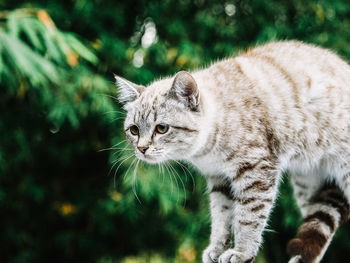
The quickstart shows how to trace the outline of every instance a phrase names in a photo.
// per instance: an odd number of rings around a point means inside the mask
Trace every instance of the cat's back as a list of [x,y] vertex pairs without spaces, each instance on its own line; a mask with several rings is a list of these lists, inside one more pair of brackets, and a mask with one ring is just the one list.
[[[232,105],[232,101],[241,106],[243,101],[251,101],[252,97],[257,97],[267,108],[269,112],[289,112],[291,116],[297,118],[313,111],[317,116],[321,110],[333,112],[336,105],[338,110],[350,110],[350,66],[336,54],[326,49],[296,41],[282,41],[280,42],[273,42],[253,48],[235,57],[224,60],[214,64],[206,70],[199,73],[203,76],[210,75],[214,83],[207,88],[225,105]],[[207,82],[206,77],[199,77]]]
[[295,89],[309,88],[314,84],[322,82],[344,89],[350,90],[350,66],[336,54],[329,50],[309,44],[296,41],[284,41],[280,42],[274,42],[251,49],[235,58],[236,61],[243,67],[246,74],[250,77],[256,72],[261,77],[260,73],[265,73],[266,78],[276,78],[280,77],[285,79],[293,84]]
[[[220,105],[219,111],[224,113],[218,113],[224,120],[237,119],[241,120],[237,127],[228,126],[223,129],[237,130],[241,128],[243,136],[247,134],[255,135],[251,127],[256,127],[255,120],[264,119],[276,133],[281,143],[287,148],[292,145],[301,149],[316,149],[320,147],[324,149],[330,149],[330,142],[336,146],[338,142],[343,145],[350,137],[350,87],[350,66],[333,52],[316,46],[294,41],[284,41],[280,42],[274,42],[251,49],[235,57],[213,64],[208,70],[215,83],[208,88],[216,99],[216,104]],[[346,148],[350,146],[346,142]]]
[[263,80],[264,76],[270,79],[281,77],[295,84],[296,88],[301,88],[312,85],[312,80],[317,82],[326,79],[332,80],[335,85],[350,89],[350,66],[336,54],[329,50],[309,44],[297,41],[281,41],[277,42],[271,42],[267,44],[258,46],[241,53],[238,56],[221,61],[212,65],[209,70],[220,83],[220,80],[228,82],[232,79],[236,80],[247,77],[250,81]]
[[327,98],[341,94],[347,97],[350,92],[350,66],[337,55],[329,50],[312,45],[296,41],[283,41],[279,42],[273,42],[253,48],[233,58],[226,59],[216,63],[207,69],[199,72],[199,79],[206,83],[208,74],[215,84],[208,88],[211,89],[224,100],[230,100],[230,95],[239,93],[240,96],[250,96],[255,93],[263,100],[294,100],[299,106],[299,102],[304,103],[316,102],[322,98]]
[[270,42],[270,43],[252,48],[236,57],[239,60],[243,58],[258,63],[258,60],[262,60],[262,63],[275,63],[276,68],[277,66],[286,67],[286,71],[295,72],[305,71],[319,70],[323,73],[338,74],[342,71],[346,72],[350,72],[350,66],[335,53],[327,49],[310,44],[297,41],[280,41],[278,42]]
[[254,48],[242,54],[234,59],[241,68],[242,72],[252,83],[252,90],[265,100],[268,104],[275,105],[282,103],[286,104],[279,110],[296,110],[294,117],[303,115],[304,120],[311,113],[317,121],[320,117],[321,113],[326,113],[335,120],[344,120],[344,115],[348,121],[350,114],[350,66],[336,54],[326,49],[312,45],[296,41],[284,41],[280,42],[274,42]]
[[296,41],[284,41],[280,42],[274,42],[254,48],[242,54],[234,59],[241,68],[243,78],[247,77],[252,83],[252,89],[264,100],[276,105],[278,100],[285,103],[297,108],[304,109],[305,113],[309,110],[315,110],[315,107],[323,107],[323,110],[336,111],[336,106],[340,109],[349,110],[350,100],[350,66],[336,54],[326,49]]

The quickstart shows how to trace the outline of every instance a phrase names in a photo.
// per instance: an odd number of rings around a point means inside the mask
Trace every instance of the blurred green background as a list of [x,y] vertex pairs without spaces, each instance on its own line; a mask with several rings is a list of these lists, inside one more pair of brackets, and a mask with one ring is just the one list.
[[[201,252],[208,243],[210,228],[205,181],[190,166],[188,171],[175,163],[162,174],[157,167],[140,164],[137,170],[128,150],[122,151],[125,146],[122,124],[124,113],[115,101],[116,89],[113,83],[113,72],[143,85],[157,78],[174,73],[179,70],[203,67],[215,60],[232,55],[250,46],[271,40],[298,39],[333,49],[345,59],[350,60],[350,2],[337,0],[304,1],[300,0],[240,0],[228,1],[208,0],[150,1],[142,0],[115,1],[101,0],[59,0],[43,1],[0,0],[0,257],[0,262],[22,263],[41,262],[92,262],[101,263],[124,262],[201,262]],[[265,235],[265,243],[255,262],[287,262],[285,247],[289,239],[295,234],[300,218],[287,177],[281,185],[281,192]],[[350,227],[348,222],[336,235],[323,262],[347,262],[350,254]]]

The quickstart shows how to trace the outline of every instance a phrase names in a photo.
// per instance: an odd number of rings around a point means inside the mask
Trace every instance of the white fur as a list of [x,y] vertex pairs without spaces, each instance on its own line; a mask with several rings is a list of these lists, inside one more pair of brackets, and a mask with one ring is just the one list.
[[[240,263],[255,258],[262,241],[262,233],[277,193],[277,188],[281,173],[288,170],[293,180],[300,180],[308,187],[309,193],[305,193],[298,201],[304,216],[309,215],[316,211],[326,211],[327,207],[315,205],[308,207],[307,202],[322,184],[328,181],[335,181],[350,201],[350,182],[343,183],[350,169],[350,66],[329,51],[296,42],[277,42],[256,48],[233,59],[223,60],[205,69],[193,72],[192,76],[198,86],[200,108],[200,112],[191,112],[183,102],[188,98],[169,99],[169,89],[173,86],[174,78],[167,78],[154,82],[125,107],[128,112],[125,124],[126,131],[131,124],[139,125],[140,133],[139,138],[128,135],[129,141],[136,147],[141,143],[150,145],[147,155],[143,155],[136,150],[138,158],[152,163],[165,161],[171,159],[188,161],[198,168],[203,175],[207,177],[209,190],[226,180],[231,183],[230,190],[238,201],[228,200],[224,195],[216,190],[211,195],[212,234],[210,244],[203,254],[203,262],[208,263],[218,259],[222,263]],[[134,87],[119,81],[121,87],[121,100],[126,101],[135,94]],[[231,227],[235,235],[235,244],[233,249],[222,246],[222,240]],[[152,137],[156,123],[166,123],[170,125],[169,133]],[[320,260],[333,234],[327,226],[321,226],[322,233],[330,237],[326,246],[315,262]],[[199,131],[198,133],[179,131],[176,135],[173,126],[179,126]],[[278,150],[272,141],[266,141],[268,129],[272,131],[274,137],[269,139],[278,142]],[[248,163],[249,167],[242,177],[236,178],[242,166]],[[340,214],[330,211],[331,216],[338,222]],[[224,211],[221,207],[231,205],[230,211]],[[290,263],[297,262],[299,255],[291,259]],[[179,83],[176,89],[183,88],[184,83]],[[240,205],[250,199],[249,205]]]

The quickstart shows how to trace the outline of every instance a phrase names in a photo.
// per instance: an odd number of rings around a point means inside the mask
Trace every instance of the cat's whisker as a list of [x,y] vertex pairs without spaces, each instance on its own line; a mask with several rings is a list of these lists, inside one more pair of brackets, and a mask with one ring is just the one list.
[[[115,161],[113,161],[113,163],[109,171],[107,176],[109,176],[111,172],[112,172],[114,168],[119,162],[123,163],[123,162],[133,156],[131,155],[127,156],[123,158],[120,158]],[[117,173],[119,166],[118,167],[115,172],[114,175],[113,179],[114,187],[114,188],[116,187],[115,182],[116,173]]]
[[130,150],[134,151],[134,149],[130,148],[126,148],[129,146],[127,146],[123,148],[109,148],[112,150]]
[[158,177],[160,177],[161,176],[160,163],[157,164],[158,168]]
[[131,163],[126,171],[123,176],[123,180],[125,180],[125,178],[127,175],[130,169],[134,164],[137,160],[138,162],[138,159],[134,158],[134,159]]
[[[122,157],[121,157],[116,160],[112,162],[112,166],[109,171],[108,173],[108,177],[115,166],[116,165],[117,165],[119,161],[123,160],[123,158],[127,158],[129,156],[124,157],[126,156]],[[132,156],[131,154],[130,156]]]
[[[185,185],[181,177],[174,167],[170,164],[172,163],[168,163],[170,167],[173,171],[174,173],[174,178],[176,174],[177,178],[178,177],[181,182],[184,192],[184,207],[186,203],[186,201],[187,196],[186,189]],[[183,165],[178,162],[179,161],[174,160],[175,162],[176,163],[180,165],[180,166],[184,172],[187,177],[186,171],[183,169]],[[167,159],[171,159],[172,158],[168,158],[170,157],[164,153],[162,154],[165,155]],[[190,172],[192,179],[193,179],[192,175]]]
[[109,172],[108,177],[110,173],[116,165],[117,165],[121,162],[128,158],[130,156],[123,156],[121,157],[116,160],[112,162],[112,166]]
[[130,153],[126,156],[122,156],[118,158],[114,161],[111,163],[114,163],[112,164],[117,163],[121,161],[125,159],[123,158],[128,158],[126,157],[131,156],[134,154],[130,154]]
[[125,152],[130,152],[128,153],[133,152],[134,152],[134,149],[128,149],[126,145],[125,149],[119,149],[115,151],[112,155],[113,156],[119,156]]
[[177,199],[176,203],[177,205],[180,201],[180,190],[179,183],[177,177],[172,169],[171,165],[172,164],[168,163],[170,172],[171,172],[174,178],[174,180],[176,184],[177,195]]
[[118,117],[111,120],[110,123],[114,122],[118,120],[123,119],[126,117],[124,116],[120,116],[122,117]]
[[99,152],[110,150],[113,150],[114,149],[119,145],[127,141],[126,139],[124,140],[123,140],[116,144],[111,146],[112,147],[104,148],[97,151]]
[[267,227],[265,227],[264,232],[277,233],[278,233],[278,231],[271,229],[270,229]]
[[[123,158],[122,161],[117,161],[120,162],[116,169],[114,173],[114,187],[115,185],[115,179],[118,171],[122,164],[131,158],[134,157],[134,154],[132,154],[128,155],[129,156]],[[113,166],[114,168],[114,165]]]
[[164,163],[161,163],[160,166],[161,166],[162,176],[162,185],[164,185],[165,178]]
[[121,148],[109,147],[111,148],[106,148],[98,150],[98,152],[108,151],[115,150],[134,150],[132,149],[127,149],[126,147],[122,148]]
[[167,165],[169,168],[169,170],[171,174],[174,178],[175,184],[176,184],[177,194],[177,202],[175,203],[178,203],[180,199],[180,190],[178,180],[176,174],[175,175],[174,170],[169,161],[167,164]]
[[109,151],[114,149],[112,148],[105,148],[98,150],[98,152]]
[[189,173],[192,181],[192,192],[194,192],[195,188],[195,181],[193,176],[189,169],[185,166],[186,165],[181,164],[181,162],[174,160],[181,168],[186,176],[187,179],[187,175],[186,170]]
[[117,97],[107,94],[101,93],[100,95],[111,98],[118,102],[119,101]]
[[184,207],[186,203],[186,196],[187,198],[186,194],[186,190],[185,185],[181,177],[176,170],[171,164],[172,163],[169,163],[170,167],[173,171],[175,174],[179,179],[182,185],[184,193]]
[[113,111],[109,111],[102,113],[105,114],[110,114],[115,113],[122,114],[124,117],[126,114],[126,112],[114,110]]
[[123,156],[119,158],[115,161],[113,162],[116,163],[123,162],[124,160],[129,158],[130,157],[134,156],[134,153],[130,154],[126,156]]
[[142,203],[139,197],[138,197],[136,189],[137,185],[137,172],[138,166],[140,162],[140,161],[138,158],[136,165],[136,167],[134,169],[133,176],[132,181],[133,179],[133,188],[132,186],[133,192],[134,194],[137,199],[142,206]]
[[126,151],[134,151],[134,149],[132,148],[128,148],[131,147],[127,142],[125,146],[121,148],[122,147],[117,147],[120,145],[117,145],[113,147],[110,148],[117,150],[111,155],[113,156],[118,155],[116,156],[121,156],[119,155]]
[[130,169],[136,161],[137,161],[139,160],[135,158],[131,163],[126,171],[123,176],[123,180],[124,180],[128,173]]
[[111,147],[115,147],[123,143],[127,143],[128,144],[126,139],[125,139],[121,141],[111,146]]
[[[129,158],[123,160],[118,166],[114,174],[113,180],[114,184],[114,187],[116,187],[116,178],[117,172],[122,163],[123,163],[128,160],[132,157],[134,156],[130,156]],[[134,163],[135,159],[134,159],[128,168],[127,171],[127,173],[129,169],[132,164]],[[123,177],[123,181],[125,179],[126,173],[124,173]]]
[[161,175],[162,179],[162,187],[164,184],[164,178],[165,178],[164,174],[163,163],[158,163],[159,178]]
[[123,147],[113,147],[106,149],[109,150],[123,150],[121,151],[126,150],[135,150],[129,145],[127,145]]
[[173,190],[174,186],[172,174],[170,173],[167,163],[164,163],[165,169],[167,170],[169,177],[170,175],[171,185],[171,194],[173,194]]

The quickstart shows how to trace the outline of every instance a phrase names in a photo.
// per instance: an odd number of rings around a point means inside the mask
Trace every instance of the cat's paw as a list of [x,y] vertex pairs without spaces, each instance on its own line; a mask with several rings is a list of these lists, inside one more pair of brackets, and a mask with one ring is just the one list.
[[211,245],[210,245],[203,251],[202,258],[202,262],[205,263],[209,263],[218,262],[219,257],[223,252],[224,250]]
[[243,253],[237,251],[233,249],[227,249],[219,258],[218,263],[252,263],[254,259],[254,257],[248,257]]

